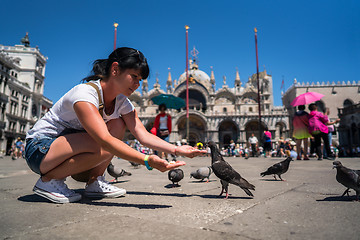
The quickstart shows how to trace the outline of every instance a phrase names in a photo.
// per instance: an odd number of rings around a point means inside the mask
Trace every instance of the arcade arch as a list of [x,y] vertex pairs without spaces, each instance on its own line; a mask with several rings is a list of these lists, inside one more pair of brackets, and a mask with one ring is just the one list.
[[[207,107],[206,98],[201,92],[195,89],[189,89],[189,108],[192,109],[200,110],[204,112],[205,111]],[[186,91],[182,91],[178,96],[179,97],[185,99],[186,99]]]
[[[259,121],[257,120],[252,120],[248,122],[247,122],[245,126],[245,129],[246,137],[245,141],[246,143],[253,132],[256,137],[257,137],[259,142],[263,141],[262,140],[261,137],[259,140]],[[261,123],[261,129],[263,129],[264,129],[266,125],[262,122]],[[264,130],[260,130],[262,131]]]
[[231,140],[235,141],[233,142],[238,142],[239,132],[239,130],[236,124],[236,123],[231,120],[225,120],[221,122],[219,126],[219,139],[220,147],[225,147],[225,148],[229,145]]
[[[207,129],[206,127],[206,123],[203,118],[198,115],[194,114],[190,114],[189,117],[189,145],[194,146],[195,146],[197,142],[202,141],[200,142],[205,142],[206,138],[205,134]],[[182,139],[186,139],[186,116],[184,116],[179,119],[177,124],[178,126],[178,133]]]
[[280,139],[282,137],[284,139],[286,139],[287,135],[286,137],[286,125],[282,122],[277,122],[275,125],[275,129],[274,138],[276,139]]
[[349,99],[346,99],[345,101],[344,99],[343,106],[345,108],[353,105],[353,101]]

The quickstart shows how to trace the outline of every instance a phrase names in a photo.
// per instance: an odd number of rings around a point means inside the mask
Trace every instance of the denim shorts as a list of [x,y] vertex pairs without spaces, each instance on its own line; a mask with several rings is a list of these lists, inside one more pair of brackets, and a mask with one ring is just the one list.
[[53,141],[57,139],[55,136],[54,138],[48,137],[36,137],[38,138],[27,139],[26,142],[25,151],[23,155],[26,160],[27,163],[31,170],[36,173],[42,175],[40,171],[40,165],[42,161],[47,153]]

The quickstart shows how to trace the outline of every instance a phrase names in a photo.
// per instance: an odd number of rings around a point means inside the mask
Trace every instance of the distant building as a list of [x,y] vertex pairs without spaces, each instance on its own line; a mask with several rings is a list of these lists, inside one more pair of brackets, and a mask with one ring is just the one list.
[[[190,59],[189,77],[189,142],[192,146],[199,141],[203,141],[213,140],[221,145],[226,147],[232,139],[238,143],[246,143],[251,134],[254,133],[258,136],[259,123],[258,118],[258,110],[257,81],[256,74],[252,75],[244,85],[242,84],[238,70],[236,70],[233,87],[228,85],[226,77],[224,75],[222,87],[216,90],[214,73],[212,69],[210,75],[199,69],[197,62]],[[174,95],[181,98],[186,99],[186,73],[182,73],[178,79],[173,80],[169,70],[165,91],[160,87],[158,76],[152,89],[149,89],[147,79],[143,80],[141,92],[137,91],[133,93],[130,97],[138,113],[139,117],[148,130],[152,128],[155,117],[158,112],[158,106],[153,104],[151,99],[157,95],[166,93]],[[259,73],[261,97],[262,127],[268,127],[272,133],[273,141],[277,141],[281,137],[288,138],[289,126],[288,114],[284,107],[273,107],[272,76],[264,72]],[[175,142],[186,138],[186,109],[181,109],[180,111],[174,110],[169,111],[172,117],[172,133],[170,136],[170,142]],[[128,131],[126,138],[134,138]]]
[[[326,108],[330,108],[330,112],[329,119],[332,121],[340,117],[338,114],[338,109],[345,108],[354,104],[360,102],[360,81],[358,82],[353,81],[332,83],[327,82],[327,83],[322,82],[312,83],[298,83],[295,78],[293,85],[283,94],[282,98],[283,104],[287,110],[289,114],[290,123],[290,127],[291,135],[293,130],[292,121],[294,115],[296,111],[295,107],[291,106],[291,102],[295,97],[307,92],[317,92],[325,95],[321,100],[316,102],[318,107],[318,111],[324,112]],[[335,132],[333,135],[333,143],[339,144],[343,144],[339,138],[339,129],[335,127]]]
[[338,128],[340,145],[344,152],[343,154],[346,156],[359,156],[360,152],[359,150],[360,146],[360,101],[356,104],[350,104],[338,109],[338,113],[341,120]]
[[11,148],[14,141],[17,137],[24,139],[28,130],[33,126],[36,121],[46,113],[53,104],[52,101],[43,96],[45,75],[45,69],[47,58],[41,54],[40,50],[36,47],[30,47],[28,34],[21,40],[24,45],[6,46],[0,45],[0,107],[1,111],[0,116],[0,150],[8,152]]

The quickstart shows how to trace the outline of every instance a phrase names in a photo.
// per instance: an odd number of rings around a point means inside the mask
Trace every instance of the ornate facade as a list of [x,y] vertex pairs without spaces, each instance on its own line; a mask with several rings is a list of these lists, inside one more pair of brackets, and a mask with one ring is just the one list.
[[0,117],[0,143],[1,151],[9,151],[14,141],[17,137],[24,139],[28,130],[34,125],[36,121],[44,115],[53,104],[52,101],[43,96],[45,75],[45,69],[47,58],[41,54],[38,48],[30,47],[30,43],[27,35],[21,40],[24,45],[6,46],[0,45],[0,106],[1,110]]
[[[238,70],[236,70],[233,87],[227,85],[226,77],[224,75],[222,87],[216,90],[214,73],[212,69],[210,75],[199,69],[198,63],[194,60],[190,60],[189,77],[189,143],[192,145],[199,141],[213,140],[223,146],[229,144],[232,139],[238,143],[246,143],[251,134],[254,133],[258,136],[259,123],[258,119],[257,75],[255,74],[250,77],[245,85],[242,84]],[[148,82],[145,79],[142,83],[141,92],[137,91],[133,93],[130,97],[138,113],[141,120],[148,130],[152,128],[155,117],[158,112],[158,106],[153,104],[151,99],[157,95],[165,93],[172,94],[181,98],[186,99],[186,73],[181,74],[178,80],[173,80],[170,71],[169,72],[165,90],[161,89],[158,77],[152,89],[149,90]],[[273,105],[272,84],[272,76],[264,72],[259,73],[261,97],[261,101],[262,127],[267,126],[272,133],[273,141],[277,140],[281,137],[288,138],[289,127],[288,115],[284,107],[276,107]],[[175,142],[186,138],[186,109],[168,111],[172,117],[172,133],[170,136],[170,142]],[[127,138],[131,139],[132,137],[128,131]]]

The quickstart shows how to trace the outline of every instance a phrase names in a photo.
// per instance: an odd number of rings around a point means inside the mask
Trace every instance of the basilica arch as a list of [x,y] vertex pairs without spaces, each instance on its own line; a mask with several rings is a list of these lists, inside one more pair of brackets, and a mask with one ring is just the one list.
[[249,92],[244,93],[241,98],[243,103],[256,103],[258,102],[258,98],[257,93],[252,91],[247,91]]
[[[258,139],[260,143],[262,141],[262,139],[259,139],[259,121],[257,120],[251,120],[245,124],[246,142],[247,142],[250,136],[251,136],[253,132],[254,134]],[[261,122],[261,129],[264,129],[266,126],[267,125],[263,122]]]
[[220,123],[218,132],[219,138],[220,147],[225,147],[225,148],[229,145],[231,140],[235,141],[233,142],[238,142],[239,132],[239,130],[235,122],[234,121],[229,119],[230,120],[225,120]]
[[[196,89],[189,89],[189,108],[203,111],[203,112],[206,111],[207,107],[206,97],[204,96],[202,92]],[[181,92],[179,92],[181,93],[177,96],[183,99],[186,99],[186,90]]]
[[274,135],[276,135],[272,138],[279,139],[281,138],[286,139],[287,137],[287,133],[286,128],[287,130],[286,124],[284,122],[280,121],[275,124],[275,130]]
[[[206,137],[207,127],[205,119],[203,119],[200,115],[194,114],[189,114],[189,143],[191,146],[195,146],[197,142],[202,141],[200,142],[204,142],[206,141]],[[182,139],[186,139],[186,115],[182,115],[184,116],[180,117],[176,124],[178,129],[178,134]]]

